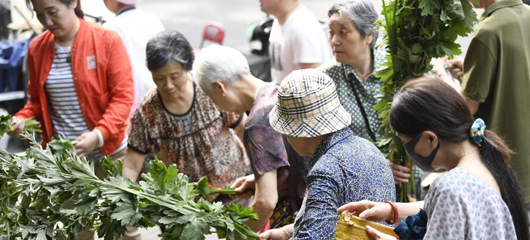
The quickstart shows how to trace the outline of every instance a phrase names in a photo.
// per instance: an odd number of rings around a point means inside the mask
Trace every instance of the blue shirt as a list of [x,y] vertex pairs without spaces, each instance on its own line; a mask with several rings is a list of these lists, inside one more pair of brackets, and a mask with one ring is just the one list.
[[380,202],[395,200],[395,188],[392,173],[388,162],[379,150],[369,141],[353,135],[353,132],[348,128],[328,135],[315,152],[312,160],[309,164],[310,170],[306,181],[308,188],[302,207],[296,218],[293,239],[335,239],[335,230],[338,217],[337,208],[347,203],[364,200],[368,200]]

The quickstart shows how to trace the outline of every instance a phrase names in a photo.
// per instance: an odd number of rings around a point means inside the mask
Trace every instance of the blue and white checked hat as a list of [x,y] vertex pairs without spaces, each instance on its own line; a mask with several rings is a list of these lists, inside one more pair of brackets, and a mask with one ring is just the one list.
[[278,90],[278,100],[276,105],[269,114],[269,122],[273,129],[284,135],[295,137],[315,137],[338,131],[349,126],[351,122],[351,116],[342,106],[339,100],[334,82],[330,77],[323,73],[314,69],[295,70],[283,80]]

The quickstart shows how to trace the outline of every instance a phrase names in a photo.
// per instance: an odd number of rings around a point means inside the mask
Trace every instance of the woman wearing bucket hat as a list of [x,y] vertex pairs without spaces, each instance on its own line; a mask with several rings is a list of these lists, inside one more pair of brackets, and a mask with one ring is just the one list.
[[348,127],[351,121],[351,117],[342,106],[338,98],[333,81],[325,74],[316,70],[299,70],[291,73],[280,85],[277,104],[271,111],[269,117],[270,125],[277,131],[286,136],[293,148],[302,156],[313,156],[308,166],[309,170],[307,178],[307,191],[301,209],[296,218],[294,226],[290,225],[279,229],[270,230],[260,235],[260,239],[334,239],[336,222],[339,215],[336,211],[336,207],[343,205],[352,199],[379,199],[379,201],[390,201],[395,198],[395,191],[392,173],[387,161],[377,148],[367,140],[356,136]]
[[145,63],[146,59],[146,45],[149,39],[165,29],[160,19],[156,16],[136,8],[136,5],[142,0],[103,0],[104,3],[108,10],[116,14],[116,17],[106,22],[104,26],[117,32],[120,36],[126,48],[131,64],[134,83],[135,95],[134,102],[129,117],[132,118],[140,101],[147,91],[155,87],[150,71],[147,68]]
[[[393,220],[404,220],[395,228],[401,239],[484,239],[529,240],[529,236],[527,215],[525,210],[521,188],[514,172],[509,163],[512,152],[498,135],[488,130],[483,120],[473,118],[464,98],[448,84],[439,79],[421,78],[408,81],[394,97],[389,120],[392,127],[403,141],[407,153],[415,163],[425,171],[444,169],[449,170],[446,174],[435,180],[430,189],[424,202],[391,204],[367,201],[351,203],[341,207],[337,211],[349,211],[373,221]],[[368,232],[376,239],[396,239],[369,228]]]

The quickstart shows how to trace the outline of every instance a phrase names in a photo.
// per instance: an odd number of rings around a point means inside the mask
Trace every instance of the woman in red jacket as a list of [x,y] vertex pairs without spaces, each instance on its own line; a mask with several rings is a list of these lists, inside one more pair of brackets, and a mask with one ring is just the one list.
[[104,155],[109,155],[115,159],[124,156],[127,145],[126,127],[130,110],[134,97],[134,90],[129,59],[125,48],[118,34],[93,23],[84,22],[79,0],[26,0],[28,5],[32,5],[39,21],[48,30],[32,41],[28,50],[27,60],[30,78],[29,83],[29,99],[24,108],[15,115],[12,120],[17,133],[22,133],[25,118],[36,117],[41,122],[43,143],[48,143],[52,137],[63,136],[75,142],[77,154],[95,162],[96,174],[101,177],[105,175],[98,164]]
[[134,91],[130,65],[125,48],[118,34],[82,19],[83,13],[77,0],[32,0],[31,2],[41,24],[48,30],[33,40],[28,51],[28,65],[30,74],[29,91],[30,98],[25,106],[12,120],[19,133],[23,128],[23,119],[36,116],[42,125],[44,143],[60,135],[77,142],[75,146],[79,155],[98,160],[104,155],[116,155],[125,151],[127,140],[125,134],[128,116],[134,97]]

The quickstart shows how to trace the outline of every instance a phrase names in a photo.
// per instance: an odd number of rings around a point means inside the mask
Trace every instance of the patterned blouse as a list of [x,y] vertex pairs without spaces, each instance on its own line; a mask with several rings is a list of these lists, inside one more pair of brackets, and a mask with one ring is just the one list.
[[380,81],[373,74],[382,69],[382,65],[385,61],[385,51],[373,50],[374,62],[374,71],[362,82],[353,68],[347,64],[337,62],[333,60],[317,68],[334,80],[339,98],[342,105],[352,117],[350,128],[355,134],[366,139],[371,139],[367,129],[366,124],[356,100],[350,84],[350,80],[346,76],[353,76],[353,84],[358,94],[363,107],[366,111],[370,128],[377,139],[382,136],[379,131],[382,121],[378,116],[379,114],[374,110],[374,106],[382,95],[380,89],[382,85]]
[[143,154],[150,152],[156,153],[157,157],[167,165],[176,164],[180,172],[188,175],[190,181],[197,181],[204,175],[208,176],[211,184],[216,187],[227,187],[236,179],[245,175],[249,172],[249,161],[237,136],[231,128],[240,124],[241,118],[236,114],[220,111],[194,82],[194,97],[191,108],[185,113],[180,115],[169,112],[164,105],[156,88],[149,91],[141,101],[132,121],[132,128],[129,140],[129,148]]
[[329,135],[325,139],[318,147],[309,165],[310,169],[306,182],[308,187],[304,201],[295,221],[294,234],[291,240],[306,239],[335,239],[335,233],[336,225],[339,214],[336,209],[346,203],[367,200],[379,202],[394,201],[395,197],[395,187],[392,173],[388,162],[377,148],[365,139],[355,136],[349,127]]
[[494,191],[491,187],[476,178],[461,168],[457,167],[448,172],[436,180],[432,185],[426,197],[424,208],[428,218],[427,229],[424,239],[465,239],[472,240],[493,239],[513,240],[517,239],[514,224],[508,207],[499,194]]

